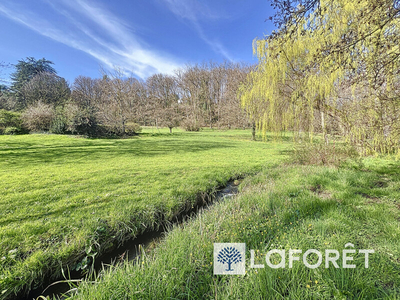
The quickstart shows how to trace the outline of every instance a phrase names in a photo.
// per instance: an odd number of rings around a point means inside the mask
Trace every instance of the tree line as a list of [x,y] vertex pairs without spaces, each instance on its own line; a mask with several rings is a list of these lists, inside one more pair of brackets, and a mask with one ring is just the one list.
[[56,133],[66,133],[92,135],[131,135],[140,131],[140,126],[168,127],[170,131],[179,126],[190,131],[199,131],[202,127],[217,128],[248,128],[251,124],[247,112],[242,109],[238,92],[240,84],[244,82],[253,66],[237,63],[208,63],[189,65],[176,71],[174,75],[154,74],[143,81],[126,74],[119,68],[109,71],[102,69],[100,78],[78,76],[71,85],[63,78],[57,75],[52,62],[43,58],[38,60],[29,57],[18,62],[15,66],[15,72],[11,74],[11,86],[2,85],[0,92],[0,130],[4,133],[18,133],[29,131],[50,131]]

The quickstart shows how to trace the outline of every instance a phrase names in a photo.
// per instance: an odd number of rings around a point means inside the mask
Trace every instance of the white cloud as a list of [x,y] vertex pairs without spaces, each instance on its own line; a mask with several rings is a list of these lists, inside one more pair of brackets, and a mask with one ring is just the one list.
[[[67,26],[63,26],[50,23],[46,18],[37,14],[24,10],[22,6],[9,5],[0,4],[0,13],[12,20],[24,25],[38,33],[51,39],[84,52],[95,58],[108,69],[118,66],[126,73],[132,73],[141,78],[145,78],[155,73],[171,73],[182,65],[177,60],[164,53],[152,49],[142,41],[140,41],[123,21],[105,9],[94,5],[85,0],[63,1],[64,7],[48,2],[51,6],[69,22],[69,24],[78,30],[66,30]],[[102,32],[108,36],[107,40],[103,39],[100,35],[96,34],[90,27],[84,24],[88,20],[95,24],[96,28],[100,28]]]
[[164,1],[171,12],[172,12],[177,16],[182,19],[187,20],[193,25],[199,36],[204,42],[210,46],[213,51],[221,55],[230,61],[234,61],[233,57],[220,41],[216,39],[209,38],[201,25],[201,20],[217,20],[221,18],[225,18],[228,16],[217,14],[205,4],[200,2],[196,0],[164,0]]
[[164,1],[172,12],[176,15],[184,19],[187,19],[193,21],[198,21],[201,19],[215,20],[229,18],[225,14],[217,13],[203,2],[199,2],[198,0],[164,0]]

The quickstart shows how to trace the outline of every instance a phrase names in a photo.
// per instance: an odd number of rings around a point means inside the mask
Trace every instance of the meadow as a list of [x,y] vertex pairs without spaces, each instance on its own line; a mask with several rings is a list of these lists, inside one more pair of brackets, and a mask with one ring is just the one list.
[[[135,264],[125,263],[103,272],[97,282],[87,282],[80,285],[73,299],[279,299],[400,299],[400,204],[400,162],[384,158],[367,158],[361,165],[350,167],[334,167],[286,164],[264,169],[256,175],[247,177],[240,186],[241,194],[231,199],[219,202],[184,224],[173,228],[153,251],[144,251]],[[246,243],[246,275],[213,275],[213,243]],[[291,269],[288,265],[288,253],[290,249],[302,250],[315,249],[323,253],[328,249],[334,249],[340,252],[337,269],[331,264],[327,269],[324,262],[318,267],[313,269],[305,267],[299,254],[300,261],[294,261]],[[272,269],[265,264],[265,254],[272,249],[286,250],[285,268]],[[354,264],[356,268],[343,268],[342,254],[345,249],[354,251],[348,264]],[[359,252],[360,249],[371,249],[375,252],[369,255],[369,267],[365,268],[365,255]],[[254,249],[254,264],[263,264],[265,268],[251,268],[250,249]],[[307,257],[309,264],[317,263],[317,255],[312,254]],[[282,260],[277,254],[270,259],[276,265]]]
[[144,129],[141,135],[126,139],[92,139],[75,136],[36,134],[16,136],[0,136],[0,298],[12,298],[41,285],[45,278],[57,278],[67,269],[84,270],[88,268],[91,261],[104,252],[148,230],[156,229],[191,207],[203,196],[223,186],[231,179],[247,176],[261,171],[265,166],[277,164],[285,158],[289,143],[284,142],[276,143],[250,142],[251,132],[247,130],[214,131],[210,130],[190,133],[176,130],[170,135],[167,130]]

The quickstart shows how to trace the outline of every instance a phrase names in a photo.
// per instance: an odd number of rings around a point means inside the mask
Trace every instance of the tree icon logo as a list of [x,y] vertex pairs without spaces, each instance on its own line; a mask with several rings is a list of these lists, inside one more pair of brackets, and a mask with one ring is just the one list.
[[214,275],[245,275],[245,243],[214,243]]
[[226,247],[219,251],[218,258],[218,262],[229,265],[228,266],[228,270],[227,268],[226,271],[235,271],[231,268],[232,264],[236,264],[242,261],[242,256],[238,250],[236,248],[232,247]]

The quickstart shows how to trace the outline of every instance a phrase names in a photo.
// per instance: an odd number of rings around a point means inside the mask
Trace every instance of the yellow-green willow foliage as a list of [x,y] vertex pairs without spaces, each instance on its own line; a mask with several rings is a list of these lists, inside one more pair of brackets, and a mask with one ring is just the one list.
[[241,87],[242,104],[256,122],[258,129],[265,135],[266,131],[278,132],[291,130],[297,135],[301,132],[313,133],[317,114],[321,130],[327,143],[327,120],[338,122],[342,135],[366,153],[377,152],[393,152],[399,150],[400,128],[400,51],[399,47],[400,41],[399,11],[392,7],[394,1],[382,0],[321,0],[319,11],[311,13],[296,24],[288,25],[285,30],[271,37],[254,41],[253,49],[259,60],[257,68],[248,75],[247,83]]

